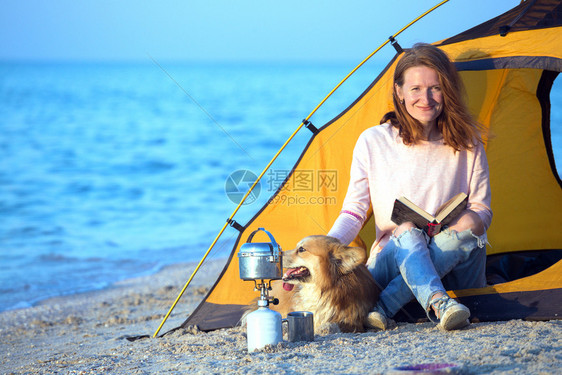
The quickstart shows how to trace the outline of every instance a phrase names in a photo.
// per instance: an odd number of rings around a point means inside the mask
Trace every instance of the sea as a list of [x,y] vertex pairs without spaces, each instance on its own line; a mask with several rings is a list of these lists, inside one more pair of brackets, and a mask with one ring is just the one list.
[[[107,288],[119,280],[154,273],[166,265],[200,261],[247,189],[249,177],[259,175],[304,119],[355,66],[355,62],[315,63],[189,63],[161,62],[149,57],[145,62],[125,63],[91,62],[39,63],[0,62],[0,311],[28,307],[48,298]],[[257,194],[253,194],[233,218],[244,225],[262,207],[294,164],[311,136],[309,129],[302,128],[264,175]],[[374,61],[359,69],[310,119],[318,128],[336,116],[367,88],[386,64]],[[562,82],[556,82],[552,94],[552,140],[558,166],[562,165]],[[228,226],[207,259],[228,257],[238,231]]]

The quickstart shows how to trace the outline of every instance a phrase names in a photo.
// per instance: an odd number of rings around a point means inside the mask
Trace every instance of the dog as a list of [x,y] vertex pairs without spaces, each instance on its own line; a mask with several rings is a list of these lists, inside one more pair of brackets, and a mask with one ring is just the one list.
[[367,315],[377,302],[380,290],[364,263],[366,259],[366,252],[363,248],[345,246],[336,238],[320,235],[314,235],[302,239],[297,245],[295,249],[283,252],[283,263],[286,270],[280,282],[276,281],[272,282],[272,296],[278,298],[280,303],[270,307],[285,316],[291,311],[309,311],[313,313],[315,329],[316,333],[324,332],[331,325],[336,324],[341,332],[364,332],[367,328],[366,323]]

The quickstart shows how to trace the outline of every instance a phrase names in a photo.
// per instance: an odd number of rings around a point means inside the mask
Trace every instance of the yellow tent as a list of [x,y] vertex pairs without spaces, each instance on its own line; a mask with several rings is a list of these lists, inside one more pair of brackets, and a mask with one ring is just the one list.
[[[489,129],[492,136],[486,146],[490,168],[494,219],[488,234],[488,276],[493,285],[481,289],[462,290],[451,292],[470,308],[473,317],[482,321],[520,318],[529,319],[560,319],[562,309],[562,184],[555,168],[550,139],[550,89],[562,66],[562,6],[560,0],[537,0],[524,2],[504,14],[451,38],[435,43],[454,60],[466,86],[470,108],[477,119]],[[365,92],[341,114],[315,132],[290,174],[273,197],[241,230],[228,262],[215,285],[200,305],[181,326],[196,325],[204,331],[236,325],[242,313],[242,308],[257,296],[251,285],[239,278],[237,251],[254,229],[262,227],[271,232],[284,249],[292,248],[302,237],[313,234],[326,234],[338,215],[347,189],[353,148],[360,133],[367,128],[377,125],[382,115],[391,109],[392,72],[399,52]],[[374,225],[371,219],[359,234],[369,249],[374,239]],[[411,304],[406,307],[408,314],[397,319],[410,319],[425,316],[417,304]],[[287,204],[290,202],[313,202],[317,204]]]

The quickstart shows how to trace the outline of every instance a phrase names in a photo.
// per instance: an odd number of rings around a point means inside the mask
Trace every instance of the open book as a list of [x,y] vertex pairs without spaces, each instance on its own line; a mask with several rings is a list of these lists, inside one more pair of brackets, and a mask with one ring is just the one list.
[[466,193],[459,193],[442,205],[434,216],[428,213],[406,198],[402,197],[395,200],[394,206],[391,217],[392,221],[399,225],[405,222],[412,222],[419,228],[425,230],[430,237],[438,234],[443,226],[448,224],[466,209],[468,198]]

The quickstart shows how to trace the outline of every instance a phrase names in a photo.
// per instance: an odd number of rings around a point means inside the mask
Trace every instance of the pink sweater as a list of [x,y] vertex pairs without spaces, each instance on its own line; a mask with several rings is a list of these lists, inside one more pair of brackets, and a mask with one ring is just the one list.
[[487,230],[491,222],[492,216],[488,166],[485,152],[481,145],[473,149],[456,152],[449,146],[444,145],[442,141],[423,141],[413,146],[406,146],[398,135],[398,130],[386,123],[366,130],[359,137],[354,150],[350,173],[350,182],[341,213],[328,234],[348,243],[358,234],[365,220],[370,204],[372,204],[376,227],[376,239],[370,254],[378,252],[388,241],[392,232],[397,226],[390,219],[394,201],[403,195],[433,215],[439,207],[449,199],[460,192],[465,192],[469,196],[467,208],[479,214]]

